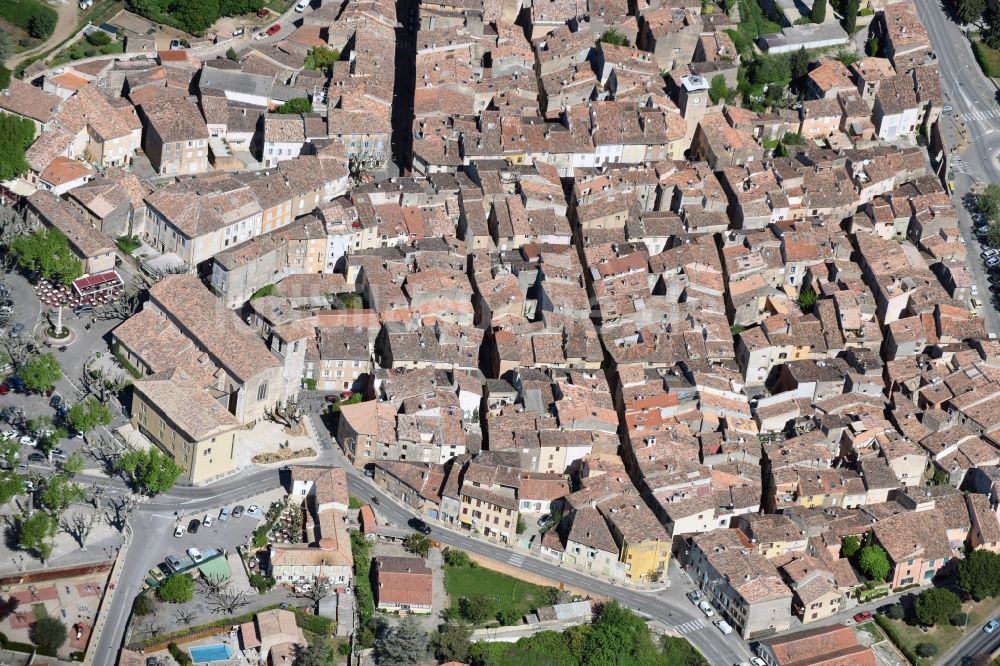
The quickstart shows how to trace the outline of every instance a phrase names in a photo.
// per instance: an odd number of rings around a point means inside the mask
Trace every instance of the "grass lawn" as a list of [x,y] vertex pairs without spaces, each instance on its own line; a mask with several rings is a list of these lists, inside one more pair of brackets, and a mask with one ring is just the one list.
[[864,632],[870,636],[870,644],[874,644],[882,641],[886,638],[882,632],[872,620],[855,626],[856,631]]
[[456,606],[460,597],[486,596],[495,599],[499,607],[508,607],[516,610],[520,616],[548,603],[547,588],[478,566],[450,566],[445,568],[445,588],[451,600],[452,606]]
[[986,75],[990,77],[1000,77],[1000,51],[992,48],[983,43],[976,40],[972,40],[972,46],[977,60]]
[[0,4],[0,15],[12,23],[26,30],[32,17],[38,14],[49,14],[55,17],[57,13],[54,9],[36,0],[3,0]]
[[117,53],[122,53],[124,49],[124,41],[120,39],[101,47],[94,46],[85,40],[87,39],[81,39],[71,47],[60,52],[50,60],[50,65],[55,66],[66,62],[75,61],[80,59],[98,55]]
[[[898,632],[901,639],[911,650],[915,651],[918,644],[923,643],[931,643],[938,647],[937,656],[930,658],[920,658],[918,666],[924,666],[933,664],[953,645],[961,639],[964,635],[962,628],[949,625],[939,625],[928,629],[926,633],[917,626],[912,626],[902,621],[891,621]],[[993,616],[1000,604],[1000,598],[989,598],[979,602],[966,601],[962,606],[962,611],[969,614],[969,622],[967,631],[975,631],[977,626],[988,618]]]
[[44,618],[48,617],[47,607],[42,603],[38,603],[32,605],[33,614],[36,621]]

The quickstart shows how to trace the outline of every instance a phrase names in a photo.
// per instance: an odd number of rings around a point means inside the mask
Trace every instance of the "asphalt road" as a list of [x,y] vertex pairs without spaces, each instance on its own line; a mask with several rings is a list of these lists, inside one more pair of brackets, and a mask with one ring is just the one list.
[[[955,176],[955,203],[959,211],[960,227],[967,245],[970,249],[968,262],[984,303],[983,314],[989,332],[1000,333],[1000,317],[992,304],[985,271],[979,256],[980,246],[971,233],[971,217],[962,204],[962,197],[973,188],[988,183],[1000,182],[1000,166],[996,160],[1000,150],[1000,113],[997,102],[1000,97],[996,86],[983,74],[976,61],[969,42],[960,27],[950,19],[939,0],[915,0],[919,15],[929,34],[939,65],[945,102],[953,106],[953,112],[944,115],[941,122],[946,144],[952,148],[950,159]],[[968,665],[973,656],[1000,648],[1000,632],[985,634],[980,626],[970,629],[965,638],[939,661],[946,666]]]

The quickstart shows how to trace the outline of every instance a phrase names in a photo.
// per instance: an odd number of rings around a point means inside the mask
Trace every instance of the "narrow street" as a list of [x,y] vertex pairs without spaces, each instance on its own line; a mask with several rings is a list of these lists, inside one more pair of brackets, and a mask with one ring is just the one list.
[[396,5],[397,23],[395,45],[395,73],[391,121],[392,127],[392,160],[401,176],[408,174],[412,166],[412,130],[416,73],[415,68],[416,46],[416,36],[419,25],[419,6],[412,0],[397,0]]

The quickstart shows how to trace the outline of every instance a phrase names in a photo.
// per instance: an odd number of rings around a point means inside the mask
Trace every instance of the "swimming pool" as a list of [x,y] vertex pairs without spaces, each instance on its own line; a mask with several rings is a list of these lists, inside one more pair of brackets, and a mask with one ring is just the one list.
[[233,657],[233,650],[227,645],[221,643],[217,644],[200,646],[190,648],[189,651],[194,662],[198,664],[209,663],[215,661],[223,661]]

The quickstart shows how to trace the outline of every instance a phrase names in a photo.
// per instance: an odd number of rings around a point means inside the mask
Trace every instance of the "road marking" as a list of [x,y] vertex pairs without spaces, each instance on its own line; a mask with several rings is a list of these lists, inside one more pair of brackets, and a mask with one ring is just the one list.
[[692,632],[707,626],[704,619],[696,619],[676,626],[674,629],[678,634],[684,635]]
[[524,557],[518,554],[514,554],[509,558],[508,563],[518,567],[522,566],[524,562]]

